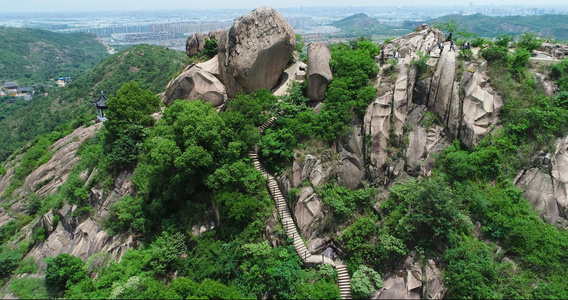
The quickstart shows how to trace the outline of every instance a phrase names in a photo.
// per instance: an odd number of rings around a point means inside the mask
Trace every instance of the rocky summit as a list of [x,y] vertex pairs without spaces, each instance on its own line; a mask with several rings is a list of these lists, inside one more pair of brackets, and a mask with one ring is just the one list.
[[290,60],[296,41],[294,31],[281,14],[269,7],[264,6],[234,20],[234,25],[225,30],[219,42],[219,64],[221,75],[229,97],[234,97],[239,92],[250,93],[262,88],[272,89],[277,83],[283,71]]

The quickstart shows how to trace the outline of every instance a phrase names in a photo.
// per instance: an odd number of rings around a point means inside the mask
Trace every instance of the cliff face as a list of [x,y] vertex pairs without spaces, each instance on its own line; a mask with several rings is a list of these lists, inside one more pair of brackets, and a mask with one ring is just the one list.
[[[77,210],[77,205],[71,206],[65,203],[61,208],[50,210],[44,215],[32,221],[21,230],[22,234],[13,243],[14,248],[21,241],[31,237],[33,231],[43,227],[45,234],[45,240],[34,245],[26,256],[35,258],[41,268],[45,267],[43,259],[50,256],[56,256],[60,253],[67,253],[77,256],[86,261],[90,256],[101,251],[109,253],[116,259],[120,259],[124,251],[135,244],[131,232],[123,233],[112,237],[102,229],[103,218],[108,217],[110,206],[123,196],[132,192],[131,173],[123,173],[115,179],[113,187],[110,192],[105,192],[101,184],[89,189],[89,200],[94,212],[92,216],[86,219],[79,219],[72,214]],[[10,198],[9,207],[0,209],[0,226],[21,215],[29,213],[27,209],[29,196],[34,193],[43,198],[55,194],[59,187],[65,183],[71,171],[81,159],[77,154],[79,147],[88,139],[93,138],[96,133],[102,126],[101,122],[88,127],[80,127],[67,136],[56,141],[48,150],[53,152],[51,159],[46,163],[40,166],[25,178],[24,184],[13,192]],[[5,164],[9,166],[5,175],[0,178],[0,194],[4,193],[8,187],[18,161],[22,155]],[[97,172],[96,170],[85,170],[80,176],[86,185]]]

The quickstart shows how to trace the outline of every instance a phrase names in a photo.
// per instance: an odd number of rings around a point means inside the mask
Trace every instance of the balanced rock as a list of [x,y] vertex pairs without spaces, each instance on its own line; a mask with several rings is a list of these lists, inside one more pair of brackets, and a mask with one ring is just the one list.
[[264,6],[236,19],[232,27],[226,29],[219,42],[219,64],[223,80],[229,97],[234,97],[239,92],[250,93],[262,88],[270,89],[276,85],[293,52],[295,44],[295,35],[293,30],[281,14],[271,8]]
[[185,71],[169,83],[165,93],[165,103],[168,104],[177,99],[188,100],[203,100],[209,103],[214,107],[218,107],[223,105],[227,99],[224,86],[214,75],[204,70],[196,65],[192,65]]
[[213,30],[208,33],[208,37],[209,39],[213,38],[218,41],[220,40],[222,35],[223,35],[223,29],[216,29],[214,30]]
[[317,42],[308,44],[308,65],[306,89],[307,89],[307,97],[314,101],[320,101],[324,100],[327,88],[332,79],[332,74],[331,67],[329,62],[331,58],[331,53],[325,42]]
[[189,36],[186,42],[186,54],[191,57],[195,55],[204,48],[205,42],[205,41],[208,37],[206,34],[198,32],[193,34]]

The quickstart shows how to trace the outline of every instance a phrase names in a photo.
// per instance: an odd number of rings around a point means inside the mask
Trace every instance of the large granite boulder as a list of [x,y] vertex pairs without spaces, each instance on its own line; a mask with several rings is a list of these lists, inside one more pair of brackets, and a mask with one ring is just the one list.
[[352,124],[351,131],[341,138],[337,146],[340,160],[340,163],[338,171],[338,182],[345,187],[352,189],[356,189],[360,187],[365,176],[364,148],[364,137],[361,133],[361,124]]
[[217,29],[213,30],[208,33],[208,37],[209,39],[213,38],[218,41],[220,40],[223,33],[223,29]]
[[327,88],[332,79],[332,74],[331,67],[329,62],[331,58],[331,53],[325,42],[316,42],[308,44],[308,64],[306,88],[307,90],[307,97],[314,101],[321,101],[325,99]]
[[[428,109],[436,114],[443,124],[459,124],[459,113],[450,114],[454,107],[457,106],[459,112],[459,99],[454,99],[454,84],[455,79],[456,61],[455,54],[450,52],[443,52],[439,60],[437,69],[432,79],[431,87],[429,92]],[[457,136],[456,128],[452,128],[452,130],[448,130],[455,136]]]
[[461,82],[462,95],[464,95],[463,102],[462,117],[460,135],[462,142],[468,147],[476,144],[491,130],[492,125],[496,124],[500,109],[503,105],[501,98],[492,89],[489,84],[489,78],[485,76],[478,71],[472,73],[468,72],[464,72]]
[[532,165],[529,169],[521,171],[519,175],[515,178],[515,185],[524,191],[524,197],[530,202],[532,206],[548,223],[563,227],[568,228],[568,136],[557,141],[556,148],[554,155],[542,151],[535,156],[533,160]]
[[270,89],[274,87],[290,59],[295,45],[295,33],[281,14],[269,7],[264,6],[236,19],[232,27],[226,29],[219,42],[219,65],[228,96],[232,98],[239,92],[250,93],[262,88]]
[[186,42],[186,54],[191,57],[195,55],[204,48],[205,42],[205,40],[209,37],[205,34],[200,32],[193,34],[189,36]]
[[203,100],[215,107],[221,107],[227,99],[224,86],[217,77],[196,65],[192,65],[185,71],[169,83],[166,89],[165,96],[165,103],[169,104],[178,99],[186,100],[190,101],[195,100]]

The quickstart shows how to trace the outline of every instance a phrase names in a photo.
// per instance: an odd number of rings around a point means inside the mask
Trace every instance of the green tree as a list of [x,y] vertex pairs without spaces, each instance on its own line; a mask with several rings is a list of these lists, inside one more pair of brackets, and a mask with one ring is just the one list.
[[108,119],[105,123],[106,128],[110,134],[106,143],[110,145],[110,153],[108,157],[110,161],[110,165],[119,170],[125,167],[132,167],[136,161],[138,153],[142,150],[142,142],[148,134],[146,128],[153,126],[155,121],[151,114],[157,112],[160,107],[160,100],[154,93],[141,89],[137,83],[132,81],[123,85],[117,92],[116,97],[111,97],[107,102],[108,110],[107,115]]
[[79,258],[63,252],[56,257],[50,257],[43,259],[46,264],[45,279],[45,284],[48,291],[52,297],[62,297],[64,292],[71,286],[78,283],[87,277],[87,273],[83,261]]
[[218,41],[214,38],[210,38],[205,40],[204,49],[203,47],[202,53],[209,58],[211,58],[218,54]]
[[379,274],[374,270],[364,265],[360,265],[354,273],[351,279],[351,289],[354,297],[359,299],[364,298],[368,298],[372,292],[376,291],[383,286],[383,282]]
[[517,44],[518,47],[526,50],[530,52],[539,48],[541,47],[542,41],[541,39],[536,33],[528,31],[529,32],[525,32],[519,36]]

